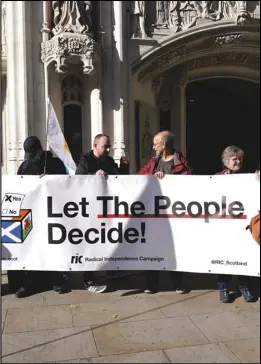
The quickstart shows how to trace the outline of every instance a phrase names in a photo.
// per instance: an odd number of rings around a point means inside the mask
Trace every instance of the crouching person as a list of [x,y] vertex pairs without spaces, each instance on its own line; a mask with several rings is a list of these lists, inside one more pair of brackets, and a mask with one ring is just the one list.
[[[19,175],[35,175],[52,174],[61,175],[66,174],[66,168],[60,159],[54,158],[51,152],[43,150],[40,140],[35,136],[29,136],[24,142],[25,160],[20,166],[17,173]],[[43,286],[45,279],[40,278],[40,272],[30,271],[8,271],[8,278],[10,291],[15,294],[17,298],[25,297],[31,294],[36,289],[38,292]],[[63,293],[68,291],[68,277],[66,273],[56,272],[52,272],[52,281],[54,290],[59,293]],[[49,274],[44,271],[44,278]]]

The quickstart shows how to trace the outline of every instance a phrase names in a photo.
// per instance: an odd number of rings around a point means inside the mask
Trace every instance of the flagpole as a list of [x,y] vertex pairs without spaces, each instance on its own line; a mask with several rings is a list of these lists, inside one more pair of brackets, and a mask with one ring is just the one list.
[[[43,1],[43,21],[42,38],[42,42],[45,42],[49,40],[49,38],[51,31],[50,27],[51,13],[51,2],[49,1]],[[50,150],[49,145],[47,140],[48,116],[49,112],[48,108],[49,102],[49,87],[48,62],[47,62],[45,63],[44,64],[44,77],[45,95],[46,117],[46,151]],[[47,153],[46,153],[45,154],[45,159],[44,174],[46,171]]]
[[49,88],[49,80],[48,69],[48,65],[46,62],[44,65],[44,73],[45,91],[45,97],[46,115],[46,126],[45,124],[46,130],[46,146],[45,157],[44,170],[44,174],[46,174],[47,160],[47,151],[51,150],[50,149],[48,141],[48,126],[49,108],[49,101],[50,97]]

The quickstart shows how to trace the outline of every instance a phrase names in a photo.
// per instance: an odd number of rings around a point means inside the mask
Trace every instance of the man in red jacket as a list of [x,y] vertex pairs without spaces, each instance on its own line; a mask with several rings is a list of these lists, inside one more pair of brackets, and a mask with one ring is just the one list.
[[[174,146],[175,138],[172,133],[167,131],[163,131],[156,135],[153,142],[153,148],[156,153],[156,157],[153,157],[145,167],[140,170],[139,175],[154,175],[161,179],[167,174],[176,175],[192,175],[192,168],[188,164],[182,153],[175,150]],[[157,288],[159,277],[159,271],[149,271],[147,274],[147,286],[145,292],[148,293],[153,293],[157,292]],[[171,278],[173,285],[177,293],[182,294],[187,292],[182,286],[182,272],[171,272]]]

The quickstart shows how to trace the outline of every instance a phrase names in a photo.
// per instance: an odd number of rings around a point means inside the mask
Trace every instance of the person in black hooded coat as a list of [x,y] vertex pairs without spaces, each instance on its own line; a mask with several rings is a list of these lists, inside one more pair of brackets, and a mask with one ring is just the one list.
[[[25,159],[20,166],[17,173],[19,175],[36,175],[51,174],[62,175],[66,174],[66,169],[62,161],[58,158],[53,157],[53,154],[49,151],[44,151],[40,141],[36,136],[29,136],[24,142]],[[28,296],[36,288],[37,290],[44,285],[47,272],[43,272],[20,271],[8,271],[8,276],[9,286],[11,293],[15,293],[17,298]],[[67,274],[60,272],[51,272],[54,285],[54,290],[59,293],[62,293],[68,291],[68,278]]]

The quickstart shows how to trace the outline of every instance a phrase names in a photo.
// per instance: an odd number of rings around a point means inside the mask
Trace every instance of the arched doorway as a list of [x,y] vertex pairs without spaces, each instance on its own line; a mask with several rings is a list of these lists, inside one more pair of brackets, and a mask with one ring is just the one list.
[[254,172],[258,166],[260,159],[260,86],[259,84],[238,79],[224,78],[213,78],[192,82],[187,85],[186,98],[187,105],[186,120],[186,154],[189,161],[194,168],[196,174],[213,174],[217,172],[222,168],[221,161],[221,155],[222,151],[226,146],[233,145],[237,145],[245,151],[245,167],[247,171]]
[[78,164],[82,150],[82,124],[83,102],[83,88],[82,81],[76,75],[70,74],[63,79],[62,84],[62,94],[63,108],[64,130],[64,135],[67,142],[73,158],[76,164]]

